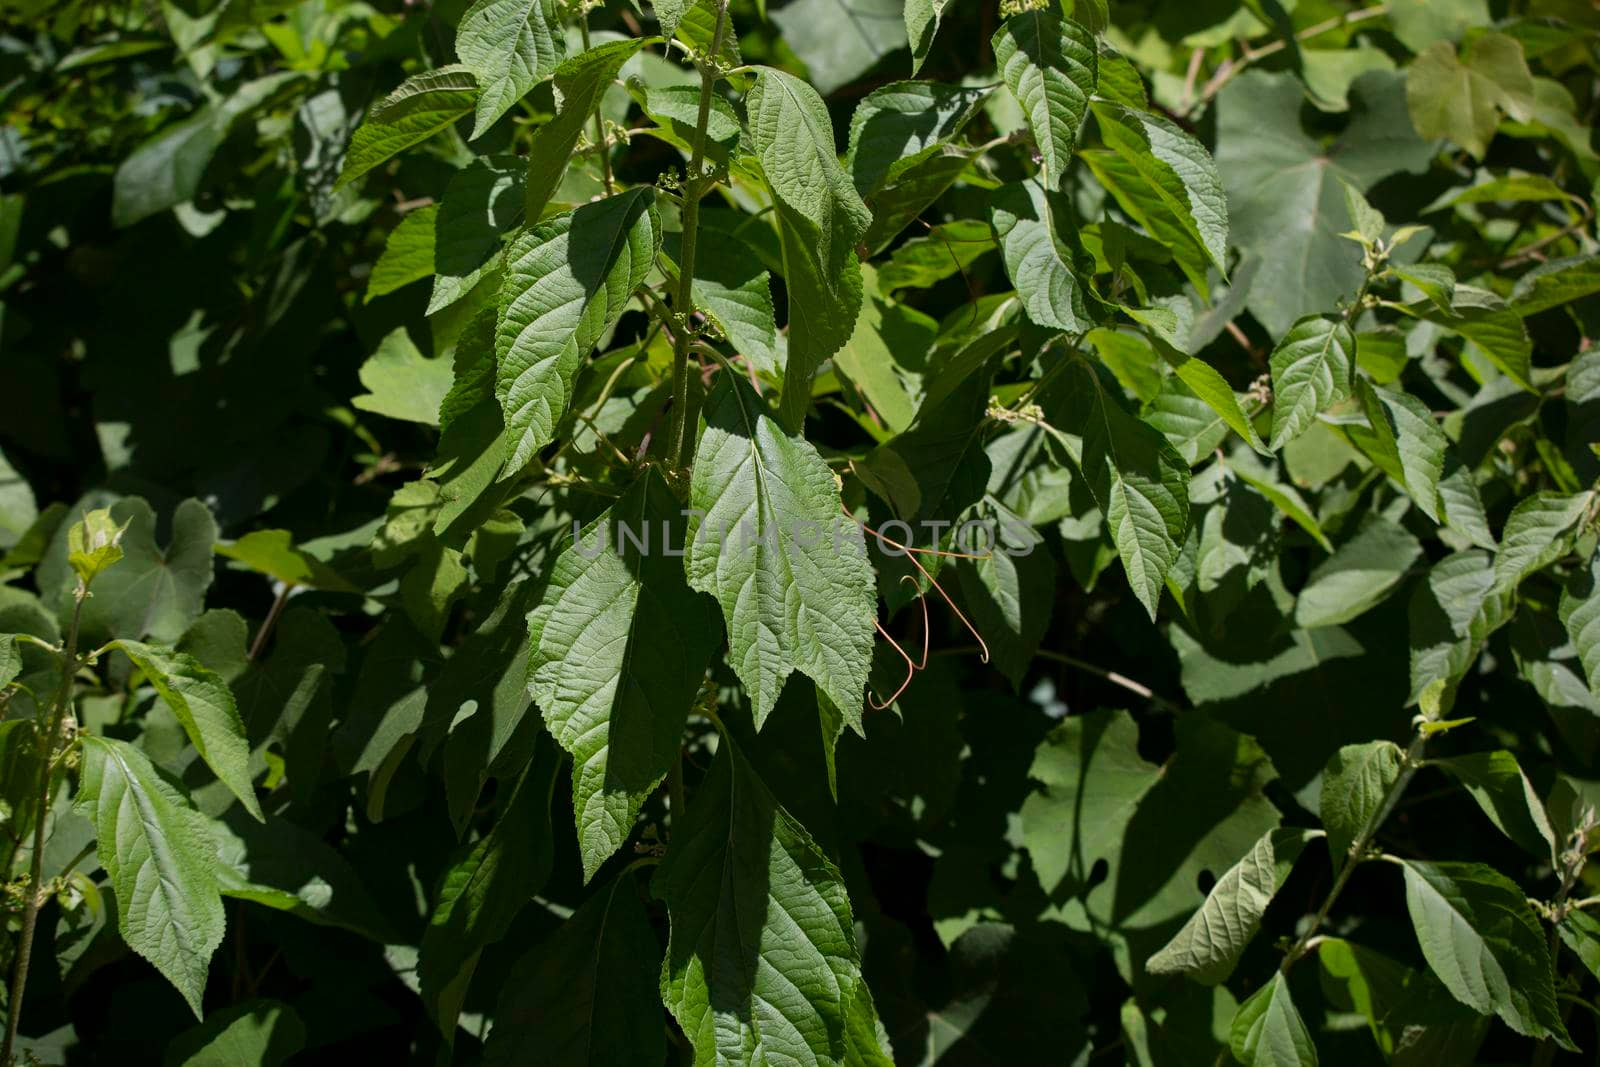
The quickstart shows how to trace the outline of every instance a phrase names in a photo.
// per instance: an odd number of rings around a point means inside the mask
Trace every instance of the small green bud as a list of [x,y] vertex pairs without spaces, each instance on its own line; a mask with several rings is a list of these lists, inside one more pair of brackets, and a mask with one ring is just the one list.
[[82,521],[72,526],[68,534],[69,562],[79,578],[81,588],[86,590],[95,577],[123,557],[120,541],[128,526],[127,521],[118,526],[107,508],[85,513]]

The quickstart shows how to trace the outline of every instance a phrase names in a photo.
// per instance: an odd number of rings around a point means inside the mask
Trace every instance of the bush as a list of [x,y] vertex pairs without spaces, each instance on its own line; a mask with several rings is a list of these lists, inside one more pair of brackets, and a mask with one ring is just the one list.
[[7,18],[0,179],[0,853],[5,863],[6,1062],[617,1064],[1213,1064],[1576,1062],[1599,1046],[1600,653],[1600,259],[1596,255],[1600,18],[1584,3],[1205,4],[916,0],[619,2],[171,0],[139,6],[18,2]]

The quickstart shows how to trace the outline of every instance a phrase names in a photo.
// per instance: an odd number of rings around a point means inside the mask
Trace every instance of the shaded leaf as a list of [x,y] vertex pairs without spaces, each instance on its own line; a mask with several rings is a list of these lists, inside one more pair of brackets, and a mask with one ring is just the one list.
[[1201,907],[1161,950],[1147,960],[1145,969],[1152,974],[1183,973],[1208,986],[1226,981],[1259,927],[1262,916],[1313,833],[1302,829],[1276,829],[1263,836],[1251,851],[1219,878]]
[[672,931],[661,977],[661,995],[694,1049],[696,1059],[705,1061],[827,1063],[842,1060],[846,1041],[846,1014],[861,979],[850,906],[841,874],[806,831],[774,798],[732,739],[724,735],[715,760],[653,879],[653,893],[666,902]]
[[1562,1047],[1573,1048],[1558,1011],[1552,980],[1552,967],[1539,923],[1519,886],[1488,866],[1478,863],[1431,863],[1403,861],[1407,904],[1424,957],[1433,971],[1457,999],[1483,1014],[1496,1014],[1514,1030],[1531,1037],[1549,1037]]
[[123,639],[114,643],[146,677],[183,728],[200,756],[257,821],[264,819],[250,772],[249,744],[232,693],[224,679],[187,654]]
[[647,470],[622,497],[583,530],[556,561],[540,603],[528,619],[531,647],[527,683],[551,734],[573,758],[573,802],[586,881],[623,844],[645,799],[659,785],[678,756],[684,725],[720,636],[713,602],[689,590],[679,558],[684,552],[684,517],[663,479]]
[[336,184],[336,188],[354,181],[399,153],[442,132],[475,108],[478,98],[477,82],[469,70],[462,66],[447,66],[412,76],[370,110],[364,122],[356,130]]
[[723,374],[703,410],[690,487],[686,571],[692,588],[713,594],[721,605],[729,639],[731,664],[748,692],[758,729],[775,705],[785,679],[796,668],[810,677],[858,730],[873,641],[875,602],[872,575],[860,533],[844,514],[832,472],[811,444],[782,430],[747,383]]

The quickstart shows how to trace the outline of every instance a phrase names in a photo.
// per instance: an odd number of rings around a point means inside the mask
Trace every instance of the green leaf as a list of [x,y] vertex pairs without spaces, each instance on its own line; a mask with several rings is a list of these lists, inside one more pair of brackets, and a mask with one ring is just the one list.
[[659,785],[678,756],[684,725],[720,638],[714,603],[688,589],[683,572],[684,518],[666,483],[649,469],[614,504],[588,525],[556,560],[541,602],[528,618],[531,646],[527,686],[543,713],[549,732],[573,758],[573,803],[586,882],[628,837],[642,803]]
[[[718,0],[693,0],[683,11],[681,20],[677,25],[675,36],[693,54],[703,56],[710,54],[717,27]],[[743,64],[733,18],[725,18],[723,22],[721,44],[716,57],[725,69]],[[764,0],[759,0],[758,6],[764,10]]]
[[1350,124],[1328,145],[1306,134],[1300,121],[1305,89],[1293,74],[1248,71],[1232,79],[1217,97],[1216,163],[1226,192],[1233,242],[1260,262],[1259,281],[1248,293],[1247,307],[1272,336],[1281,336],[1303,315],[1326,312],[1354,295],[1364,277],[1359,246],[1339,236],[1350,227],[1343,188],[1346,182],[1363,192],[1397,171],[1423,172],[1433,159],[1434,147],[1414,133],[1399,90],[1400,74],[1371,70],[1352,83]]
[[1205,985],[1215,985],[1227,980],[1258,928],[1268,906],[1314,832],[1301,829],[1276,829],[1265,834],[1249,853],[1219,878],[1203,904],[1163,948],[1148,959],[1144,968],[1151,974],[1184,974]]
[[1189,524],[1188,465],[1159,431],[1125,411],[1087,367],[1079,362],[1062,377],[1069,404],[1060,415],[1047,408],[1053,425],[1081,427],[1081,446],[1075,458],[1105,518],[1133,592],[1154,620],[1166,576],[1178,558]]
[[1540,925],[1520,886],[1482,863],[1430,863],[1403,860],[1407,905],[1424,956],[1432,970],[1458,1000],[1482,1014],[1496,1014],[1512,1029],[1529,1037],[1550,1038],[1566,1049],[1574,1048],[1560,1017],[1552,981],[1552,967]]
[[1385,599],[1409,573],[1410,569],[1423,555],[1422,545],[1404,528],[1375,513],[1368,518],[1354,535],[1314,569],[1296,599],[1294,617],[1297,625],[1308,629],[1342,624],[1360,616]]
[[1583,255],[1541,263],[1517,280],[1508,302],[1512,311],[1525,318],[1551,308],[1578,300],[1600,291],[1600,256]]
[[1481,161],[1503,113],[1519,120],[1530,118],[1535,106],[1532,76],[1523,57],[1522,46],[1515,38],[1491,31],[1471,38],[1459,59],[1453,44],[1438,40],[1419,53],[1406,74],[1406,102],[1417,131],[1425,138],[1448,138],[1466,149]]
[[762,68],[745,100],[752,144],[775,200],[789,300],[789,348],[781,406],[783,423],[794,430],[800,426],[810,399],[809,383],[817,368],[851,337],[862,298],[860,271],[855,248],[873,219],[835,155],[833,132],[826,109],[815,89],[793,76],[771,68]]
[[662,954],[632,874],[625,873],[594,894],[544,942],[518,960],[501,989],[483,1061],[489,1067],[519,1067],[534,1061],[552,1067],[597,1067],[604,1064],[661,1064],[667,1056],[666,1030],[660,1023],[659,962]]
[[[1560,618],[1577,652],[1591,690],[1600,698],[1600,552],[1591,557],[1588,567],[1574,575],[1562,592],[1558,609]],[[0,669],[0,678],[4,678],[4,671]]]
[[1320,817],[1326,831],[1333,869],[1337,872],[1353,859],[1349,850],[1379,816],[1384,803],[1401,771],[1404,752],[1392,742],[1380,740],[1343,746],[1330,758],[1323,772],[1320,793]]
[[1092,34],[1080,24],[1044,11],[1027,11],[1009,18],[995,34],[991,42],[1002,79],[1022,108],[1027,125],[1042,160],[1042,178],[1047,188],[1062,189],[1096,82],[1098,51]]
[[902,288],[925,289],[963,271],[979,258],[996,247],[993,232],[987,222],[963,218],[935,226],[924,236],[911,238],[896,247],[887,261],[877,267],[879,291],[886,296]]
[[1306,78],[1306,94],[1318,109],[1333,113],[1350,109],[1350,84],[1370,70],[1395,70],[1395,62],[1384,50],[1368,45],[1355,45],[1344,48],[1309,48],[1301,51],[1301,77]]
[[456,50],[462,64],[473,74],[480,89],[472,138],[481,136],[538,83],[554,71],[565,56],[565,43],[555,0],[476,0],[461,18],[456,35]]
[[1549,492],[1540,492],[1519,501],[1508,518],[1501,539],[1501,548],[1495,560],[1496,588],[1500,590],[1514,589],[1528,576],[1552,563],[1566,552],[1575,529],[1594,504],[1595,493],[1589,492],[1567,495]]
[[[503,233],[522,220],[525,200],[526,164],[517,156],[496,156],[478,158],[451,178],[435,217],[435,242],[432,253],[435,278],[427,309],[430,316],[465,298],[497,268]],[[457,341],[457,354],[463,350],[462,341]]]
[[359,178],[399,153],[442,132],[475,108],[479,96],[477,84],[471,72],[464,66],[447,66],[412,76],[370,110],[364,123],[356,130],[335,187],[341,187]]
[[1445,453],[1443,475],[1439,482],[1439,498],[1445,524],[1456,533],[1474,545],[1492,551],[1497,549],[1498,545],[1489,526],[1487,514],[1474,474],[1458,457],[1452,449]]
[[[708,226],[707,217],[702,213],[698,238],[693,293],[695,304],[719,326],[735,350],[749,358],[758,370],[776,376],[781,375],[782,355],[779,346],[770,274],[740,235]],[[669,235],[669,251],[673,241]]]
[[[1160,380],[1157,393],[1145,403],[1140,413],[1141,419],[1161,432],[1190,466],[1198,464],[1214,454],[1227,438],[1229,430],[1226,420],[1209,404],[1201,398],[1176,374]],[[1091,336],[1103,332],[1096,329]]]
[[575,146],[586,125],[592,121],[595,107],[622,67],[644,45],[644,38],[633,38],[600,44],[565,61],[553,73],[553,84],[558,108],[556,116],[535,132],[529,153],[523,217],[529,225],[537,224],[565,174]]
[[677,28],[685,13],[686,0],[651,0],[651,9],[657,18],[662,36],[669,39],[675,35]]
[[23,662],[16,640],[16,634],[0,634],[0,690],[7,686],[18,677],[22,670]]
[[[1126,711],[1100,711],[1066,717],[1037,748],[1027,775],[1042,786],[1021,805],[1022,840],[1041,884],[1054,900],[1066,900],[1060,917],[1076,930],[1147,929],[1190,915],[1205,901],[1197,885],[1203,871],[1226,871],[1252,850],[1264,834],[1278,826],[1278,813],[1260,791],[1276,774],[1256,742],[1216,722],[1196,717],[1180,718],[1177,727],[1177,751],[1164,766],[1153,765],[1138,755],[1139,729]],[[1180,853],[1164,847],[1175,839],[1194,843]],[[1102,881],[1096,867],[1103,862],[1107,873]]]
[[[692,145],[698,121],[700,91],[698,85],[641,86],[638,81],[630,79],[629,91],[640,103],[646,115],[658,124],[655,134],[687,155],[692,155]],[[729,102],[721,96],[713,95],[708,113],[704,151],[706,159],[719,163],[727,163],[731,154],[735,152],[743,132],[739,117]]]
[[779,805],[731,737],[724,736],[709,774],[697,792],[653,880],[653,892],[667,904],[671,933],[661,977],[662,998],[685,1034],[699,1062],[762,1063],[836,1063],[844,1058],[847,1012],[861,979],[850,906],[841,874],[800,823]]
[[257,1067],[278,1067],[303,1049],[306,1037],[305,1025],[291,1006],[274,1000],[253,999],[236,1003],[209,1015],[201,1025],[172,1039],[165,1049],[163,1063],[168,1067],[236,1067],[247,1064]]
[[1461,204],[1565,200],[1569,195],[1555,182],[1543,175],[1518,172],[1514,171],[1497,177],[1492,177],[1452,195],[1438,206],[1453,206]]
[[126,945],[151,962],[181,993],[199,1018],[210,958],[222,940],[226,920],[214,872],[215,856],[201,819],[175,787],[164,781],[143,753],[123,741],[87,735],[82,740],[83,761],[75,808],[96,824],[99,859],[116,891],[118,928]]
[[[120,542],[123,559],[96,578],[91,597],[83,605],[81,632],[88,639],[101,640],[116,636],[175,642],[199,615],[213,576],[212,549],[218,532],[211,512],[196,499],[183,500],[171,514],[171,541],[164,550],[155,544],[156,516],[148,504],[140,498],[130,496],[111,506],[111,518],[127,528]],[[62,611],[69,610],[70,593],[63,588]]]
[[1490,1023],[1455,1001],[1443,985],[1426,970],[1418,971],[1362,946],[1328,936],[1319,942],[1317,951],[1322,970],[1322,989],[1333,1009],[1354,1010],[1364,1017],[1381,1052],[1399,1067],[1421,1067],[1428,1064],[1467,1062],[1474,1060]]
[[1367,427],[1351,426],[1346,428],[1347,434],[1383,471],[1402,485],[1421,511],[1436,523],[1440,521],[1440,482],[1449,445],[1449,440],[1425,403],[1401,389],[1376,389],[1363,377],[1356,386],[1368,421]]
[[125,554],[120,544],[132,519],[125,519],[119,525],[113,518],[110,509],[98,509],[84,514],[82,520],[69,528],[67,538],[68,563],[77,576],[81,587],[87,589],[99,574],[122,560]]
[[1448,772],[1458,780],[1485,813],[1505,835],[1543,861],[1547,860],[1559,869],[1559,847],[1544,806],[1512,753],[1501,750],[1433,760],[1428,762]]
[[337,592],[356,592],[356,588],[321,560],[295,545],[290,531],[278,529],[252,531],[232,542],[215,545],[216,553],[277,581],[293,586],[304,586]]
[[784,40],[806,65],[810,81],[820,93],[831,93],[871,70],[885,56],[907,45],[907,34],[901,0],[797,0],[774,11],[771,18],[782,33]]
[[974,625],[982,633],[993,663],[1016,687],[1021,684],[1048,629],[1053,607],[1049,593],[1056,587],[1056,566],[1049,550],[1023,519],[990,500],[972,517],[991,522],[999,542],[979,549],[984,558],[961,561],[957,571],[964,603],[968,606]]
[[400,580],[400,595],[401,607],[420,633],[434,642],[440,640],[453,603],[466,595],[470,584],[470,576],[465,566],[463,553],[434,539],[428,539],[416,554],[411,566]]
[[860,391],[889,431],[897,433],[905,430],[915,417],[917,408],[907,376],[912,373],[899,364],[902,359],[913,364],[931,345],[937,331],[937,322],[903,305],[889,303],[876,296],[879,286],[876,273],[871,267],[862,266],[865,295],[855,329],[847,342],[834,357],[835,365]]
[[190,655],[123,639],[114,643],[143,673],[181,725],[201,757],[257,821],[264,820],[250,771],[250,749],[232,692],[222,677],[204,667]]
[[927,396],[912,426],[870,452],[855,468],[867,486],[888,502],[899,517],[908,522],[939,520],[953,523],[983,496],[991,468],[984,446],[992,373],[982,371],[966,376],[948,396]]
[[1454,273],[1448,268],[1439,264],[1423,263],[1424,264],[1394,265],[1390,268],[1396,276],[1413,285],[1438,309],[1447,314],[1451,312],[1455,296],[1456,282]]
[[1341,320],[1320,316],[1309,316],[1300,320],[1279,340],[1270,357],[1273,393],[1273,421],[1270,446],[1276,450],[1305,431],[1320,413],[1349,395],[1349,385],[1356,352],[1356,341],[1348,326]]
[[384,249],[369,275],[364,301],[369,302],[375,298],[394,292],[411,283],[433,275],[435,270],[435,221],[440,209],[438,205],[428,204],[405,215],[387,238]]
[[1075,273],[1075,243],[1072,238],[1071,215],[1066,196],[1048,191],[1037,181],[1029,181],[1004,186],[993,194],[991,201],[993,226],[1001,248],[1007,273],[1022,299],[1026,315],[1038,325],[1073,333],[1084,331],[1091,325],[1081,285]]
[[1404,335],[1395,327],[1381,327],[1376,330],[1364,331],[1357,334],[1357,358],[1359,367],[1368,374],[1376,385],[1387,385],[1399,379],[1409,361]]
[[193,116],[163,130],[128,154],[118,166],[113,179],[112,219],[117,227],[128,227],[150,216],[192,200],[199,191],[208,166],[238,120],[264,104],[283,87],[305,76],[298,72],[281,72],[244,83],[217,103],[204,106]]
[[1389,9],[1388,16],[1396,37],[1414,53],[1419,53],[1435,42],[1441,40],[1458,40],[1471,29],[1490,25],[1491,17],[1487,0],[1460,0],[1447,4],[1434,3],[1429,0],[1403,0]]
[[1231,1027],[1230,1046],[1236,1061],[1249,1067],[1315,1067],[1319,1063],[1315,1044],[1292,1000],[1286,975],[1280,970],[1274,972],[1269,982],[1254,993],[1239,1007]]
[[522,906],[536,894],[550,875],[554,854],[550,825],[551,790],[561,761],[548,741],[542,741],[535,757],[520,777],[492,827],[445,871],[421,943],[418,966],[422,998],[446,1035],[453,1032],[460,1005],[481,951],[504,936]]
[[1168,363],[1172,366],[1177,377],[1236,433],[1258,452],[1266,454],[1267,450],[1250,419],[1241,406],[1238,397],[1226,380],[1215,368],[1200,358],[1187,355],[1158,340],[1157,346]]
[[[1157,237],[1180,236],[1184,244],[1165,241],[1182,268],[1203,296],[1209,292],[1206,274],[1207,261],[1226,277],[1228,229],[1226,197],[1214,161],[1199,141],[1162,116],[1099,99],[1092,104],[1105,143],[1138,175],[1138,186],[1130,189],[1130,183],[1118,182],[1111,189],[1125,209]],[[1193,254],[1181,254],[1180,247],[1193,248]]]
[[907,171],[936,154],[941,146],[951,142],[977,113],[990,92],[985,89],[946,85],[941,83],[908,81],[892,83],[877,89],[862,99],[852,116],[846,165],[857,191],[865,198],[900,179]]
[[423,356],[402,326],[385,336],[376,350],[362,365],[358,373],[361,383],[370,392],[352,397],[351,404],[356,408],[391,418],[434,426],[438,425],[440,404],[453,385],[454,375],[450,361],[442,357],[428,358]]
[[1148,110],[1149,101],[1143,80],[1137,68],[1127,59],[1102,40],[1099,44],[1096,95],[1119,105],[1141,111]]
[[1420,309],[1414,305],[1407,309],[1472,341],[1495,365],[1525,389],[1532,391],[1531,341],[1519,313],[1510,309],[1495,293],[1465,285],[1457,285],[1450,313],[1441,312],[1430,302]]
[[232,811],[208,825],[219,863],[215,873],[223,895],[286,912],[311,923],[348,930],[379,944],[393,944],[400,938],[349,862],[314,832],[288,820],[270,815],[263,824],[240,817]]
[[944,12],[951,0],[905,0],[904,9],[905,28],[912,52],[912,76],[917,76],[930,51]]
[[1231,471],[1243,481],[1262,494],[1283,514],[1302,528],[1325,550],[1332,554],[1333,548],[1316,517],[1301,494],[1291,485],[1278,482],[1272,474],[1265,470],[1253,470],[1235,459],[1231,465]]
[[1574,953],[1591,973],[1600,976],[1600,920],[1585,911],[1575,909],[1568,912],[1556,928],[1562,940]]
[[896,181],[873,195],[870,207],[873,213],[872,223],[862,241],[873,255],[886,250],[901,232],[912,225],[964,175],[968,173],[978,153],[977,149],[947,143],[900,173]]
[[519,472],[555,435],[556,425],[566,410],[580,363],[621,314],[637,286],[651,270],[661,244],[661,224],[651,188],[644,187],[588,204],[537,224],[516,237],[508,248],[495,334],[496,388],[508,432],[505,477]]
[[834,476],[816,449],[797,435],[785,434],[747,383],[725,373],[705,403],[692,472],[686,570],[691,587],[714,595],[721,605],[729,638],[731,665],[748,692],[758,729],[775,706],[786,677],[796,668],[813,679],[859,732],[865,682],[871,659],[876,608],[872,574],[861,535],[844,513]]
[[1442,680],[1446,686],[1439,699],[1446,709],[1453,704],[1455,688],[1476,660],[1489,636],[1510,620],[1515,608],[1515,594],[1508,590],[1496,590],[1493,559],[1489,552],[1468,550],[1447,556],[1432,567],[1426,581],[1417,586],[1409,605],[1411,702],[1415,703],[1434,682]]

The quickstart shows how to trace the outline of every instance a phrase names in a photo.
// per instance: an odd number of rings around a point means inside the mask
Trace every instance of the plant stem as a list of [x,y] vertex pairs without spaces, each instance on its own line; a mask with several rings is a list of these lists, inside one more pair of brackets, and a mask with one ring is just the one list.
[[1182,710],[1179,706],[1167,700],[1145,685],[1117,672],[1103,668],[1084,660],[1062,653],[1041,649],[1035,653],[1038,658],[1050,660],[1093,674],[1108,682],[1138,695],[1155,707],[1176,714]]
[[1370,846],[1378,831],[1394,809],[1421,763],[1421,755],[1427,734],[1419,730],[1402,758],[1400,772],[1390,787],[1378,809],[1369,820],[1353,843],[1337,878],[1311,923],[1298,940],[1285,955],[1281,970],[1285,972],[1312,947],[1312,943],[1355,868],[1366,860],[1364,854]]
[[34,837],[26,899],[11,986],[4,1043],[0,1048],[0,1065],[12,1065],[36,924],[41,903],[42,868],[48,810],[50,806],[55,746],[61,725],[71,701],[72,687],[79,665],[77,649],[82,606],[88,591],[81,586],[76,596],[74,610],[65,645],[60,658],[61,678],[49,717],[47,730],[40,740],[40,765],[37,810],[35,814]]
[[683,817],[687,807],[682,770],[682,754],[681,748],[668,769],[667,785],[670,813],[670,825],[669,838],[676,833],[678,820]]
[[[600,101],[597,99],[594,110],[595,138],[601,164],[605,191],[608,196],[614,193],[614,182]],[[590,49],[590,37],[586,9],[579,18],[579,25],[582,49],[586,52]]]
[[248,662],[256,662],[260,657],[266,643],[279,618],[295,585],[285,582],[281,586],[266,617],[253,640],[247,655]]
[[683,318],[675,334],[671,408],[669,415],[668,451],[669,463],[675,467],[682,457],[685,437],[688,390],[690,338],[689,321],[692,314],[693,282],[696,254],[699,202],[705,190],[701,172],[704,166],[704,152],[712,98],[718,76],[717,67],[725,25],[728,0],[718,0],[715,26],[708,52],[699,59],[701,87],[696,125],[691,144],[691,156],[682,195],[681,220],[682,232],[677,296],[674,301],[674,311]]
[[[1230,80],[1255,61],[1287,48],[1287,43],[1280,38],[1257,49],[1250,49],[1246,45],[1246,51],[1236,60],[1225,61],[1205,85],[1196,106],[1212,99]],[[1387,14],[1388,4],[1380,4],[1374,6],[1333,17],[1299,31],[1294,36],[1296,42],[1303,42],[1327,32],[1355,23]]]

